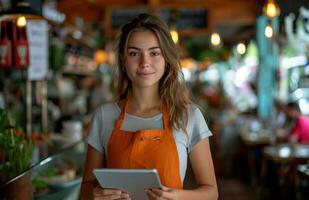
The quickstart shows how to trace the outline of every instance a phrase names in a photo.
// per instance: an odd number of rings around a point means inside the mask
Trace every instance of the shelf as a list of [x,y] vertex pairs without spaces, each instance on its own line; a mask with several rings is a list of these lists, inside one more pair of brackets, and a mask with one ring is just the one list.
[[63,72],[61,73],[65,75],[69,75],[84,76],[95,76],[95,71],[85,70],[80,70],[76,69],[78,70],[69,69],[65,69],[60,72]]

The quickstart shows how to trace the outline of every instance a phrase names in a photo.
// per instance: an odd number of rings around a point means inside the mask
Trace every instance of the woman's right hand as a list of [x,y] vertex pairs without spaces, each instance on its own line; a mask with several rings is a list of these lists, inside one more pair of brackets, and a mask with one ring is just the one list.
[[99,186],[98,186],[93,189],[93,194],[94,200],[129,200],[131,199],[128,193],[122,191],[118,189],[112,189],[102,188]]

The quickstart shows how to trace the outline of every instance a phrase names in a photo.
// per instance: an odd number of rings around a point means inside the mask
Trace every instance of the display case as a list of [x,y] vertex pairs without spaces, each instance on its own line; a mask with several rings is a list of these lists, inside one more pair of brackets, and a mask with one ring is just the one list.
[[79,141],[61,150],[46,157],[33,166],[28,170],[18,176],[13,178],[0,187],[0,199],[42,199],[46,200],[51,199],[78,199],[80,184],[82,179],[83,165],[85,158],[86,145],[84,141]]

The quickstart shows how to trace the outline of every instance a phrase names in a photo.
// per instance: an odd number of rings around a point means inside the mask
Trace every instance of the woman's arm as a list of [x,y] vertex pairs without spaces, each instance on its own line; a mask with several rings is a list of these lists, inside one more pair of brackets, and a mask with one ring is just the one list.
[[211,200],[218,199],[218,193],[216,180],[213,162],[210,149],[209,140],[207,139],[203,139],[196,145],[190,153],[189,156],[196,183],[198,187],[193,190],[183,190],[183,194],[181,194],[182,199],[196,199]]
[[191,199],[197,200],[201,199],[202,200],[213,200],[218,199],[218,193],[216,180],[210,148],[208,139],[203,139],[198,143],[190,153],[189,156],[192,167],[197,185],[197,188],[192,190],[181,190],[170,188],[164,187],[162,190],[156,189],[147,190],[147,193],[150,199],[164,199],[177,200],[193,200]]
[[88,145],[87,149],[87,153],[86,160],[84,167],[84,173],[82,182],[81,186],[80,199],[86,199],[84,200],[93,199],[93,189],[95,186],[95,181],[96,179],[92,171],[93,171],[94,168],[101,168],[105,166],[105,155],[101,153],[92,147],[93,146]]

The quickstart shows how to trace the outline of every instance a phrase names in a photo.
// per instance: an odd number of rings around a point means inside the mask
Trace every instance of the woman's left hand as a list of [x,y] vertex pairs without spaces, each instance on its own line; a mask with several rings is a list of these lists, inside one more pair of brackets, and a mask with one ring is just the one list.
[[181,190],[175,189],[174,189],[163,186],[162,189],[146,189],[145,191],[149,199],[150,200],[178,200],[179,198],[179,191]]

